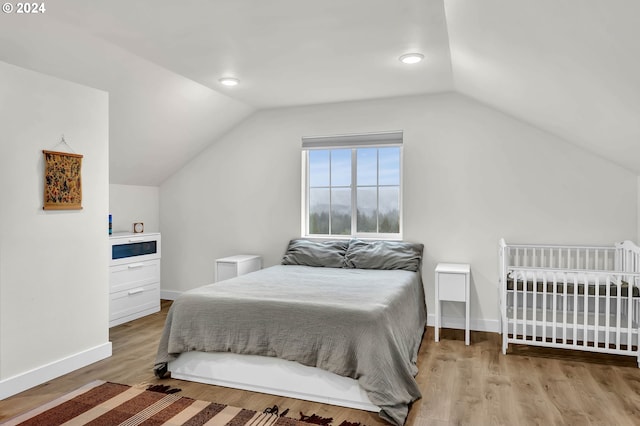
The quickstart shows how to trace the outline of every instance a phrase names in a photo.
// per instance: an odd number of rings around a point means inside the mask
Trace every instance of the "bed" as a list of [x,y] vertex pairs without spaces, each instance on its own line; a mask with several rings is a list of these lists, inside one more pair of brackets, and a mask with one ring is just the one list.
[[636,357],[640,368],[639,338],[640,334],[640,248],[629,240],[610,246],[578,246],[510,244],[500,240],[500,288],[502,335],[503,339],[502,352],[506,355],[509,344],[521,344],[616,354]]
[[421,244],[385,241],[314,241],[299,239],[290,242],[281,264],[221,282],[200,287],[184,293],[172,304],[159,345],[155,368],[158,377],[169,371],[174,377],[377,411],[382,418],[396,425],[404,424],[410,404],[421,396],[415,379],[417,354],[426,323],[426,308],[420,270],[423,248]]

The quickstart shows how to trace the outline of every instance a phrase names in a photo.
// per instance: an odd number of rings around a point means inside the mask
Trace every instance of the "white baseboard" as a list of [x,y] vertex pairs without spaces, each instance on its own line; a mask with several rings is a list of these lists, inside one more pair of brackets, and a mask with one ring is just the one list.
[[0,381],[0,400],[4,399],[63,375],[81,368],[93,363],[112,356],[112,343],[108,342],[103,344],[50,363]]
[[[480,331],[500,333],[500,320],[478,319],[471,318],[470,321],[470,329],[473,331]],[[458,317],[444,317],[443,315],[441,323],[441,328],[464,329],[465,327],[465,323],[464,318]],[[435,314],[428,314],[427,321],[427,326],[435,326]]]
[[175,300],[183,293],[182,291],[168,290],[161,290],[160,295],[161,299],[166,300]]

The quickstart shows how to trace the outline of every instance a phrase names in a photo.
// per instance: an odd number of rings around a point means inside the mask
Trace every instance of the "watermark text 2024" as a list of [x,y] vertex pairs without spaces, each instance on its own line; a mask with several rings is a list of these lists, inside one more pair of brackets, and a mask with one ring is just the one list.
[[2,5],[2,11],[6,14],[16,13],[17,14],[41,14],[46,12],[45,2],[39,3],[24,3],[20,2],[16,3],[11,3],[7,2]]

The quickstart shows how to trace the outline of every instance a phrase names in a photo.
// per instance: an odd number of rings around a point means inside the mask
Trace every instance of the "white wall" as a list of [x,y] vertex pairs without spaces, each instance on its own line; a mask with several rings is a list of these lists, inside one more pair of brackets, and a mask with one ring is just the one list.
[[[112,346],[108,341],[108,236],[105,226],[108,210],[108,96],[105,92],[89,88],[0,62],[0,127],[3,131],[0,146],[0,176],[2,200],[0,204],[0,399],[110,355]],[[83,210],[43,211],[44,164],[42,150],[65,150],[63,145],[56,147],[63,133],[74,151],[84,156],[82,166]]]
[[[266,266],[278,263],[290,238],[298,237],[300,232],[301,170],[301,136],[324,135],[404,129],[404,238],[425,244],[424,274],[429,312],[433,314],[433,270],[437,262],[469,262],[472,266],[472,326],[477,329],[498,329],[497,245],[500,238],[522,243],[609,243],[637,236],[637,178],[634,174],[560,139],[457,93],[260,111],[218,141],[160,186],[160,212],[163,235],[162,287],[167,290],[184,290],[213,281],[214,258],[241,253],[260,253]],[[462,308],[447,306],[444,315],[460,315]]]
[[110,188],[109,211],[112,216],[113,223],[112,232],[119,232],[124,231],[129,232],[133,231],[132,226],[134,222],[143,222],[145,232],[157,232],[160,230],[159,217],[159,187],[151,186],[143,186],[111,184]]

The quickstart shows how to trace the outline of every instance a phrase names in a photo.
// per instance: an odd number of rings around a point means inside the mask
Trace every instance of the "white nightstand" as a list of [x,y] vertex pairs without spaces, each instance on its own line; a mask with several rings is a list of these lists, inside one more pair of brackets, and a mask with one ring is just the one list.
[[470,345],[469,307],[470,303],[470,264],[439,263],[435,269],[435,294],[436,304],[435,341],[439,342],[439,334],[441,322],[441,301],[448,301],[461,302],[465,303],[465,344]]
[[255,255],[237,255],[218,259],[216,261],[215,283],[216,282],[239,276],[251,272],[256,271],[262,268],[262,260],[261,256]]

